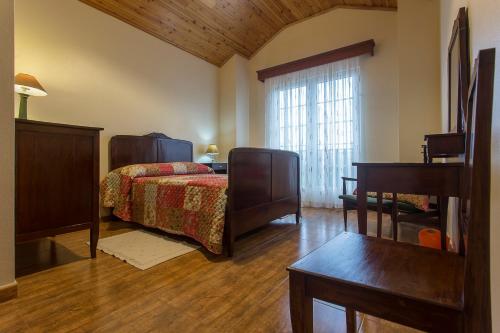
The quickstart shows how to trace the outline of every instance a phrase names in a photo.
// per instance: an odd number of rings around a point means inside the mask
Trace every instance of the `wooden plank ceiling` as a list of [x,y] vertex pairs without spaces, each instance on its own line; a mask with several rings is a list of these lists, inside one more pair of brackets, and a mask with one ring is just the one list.
[[82,2],[113,16],[181,49],[201,58],[215,65],[220,66],[236,53],[248,58],[283,28],[292,23],[331,9],[335,7],[350,7],[354,8],[396,10],[397,6],[397,0],[79,0]]

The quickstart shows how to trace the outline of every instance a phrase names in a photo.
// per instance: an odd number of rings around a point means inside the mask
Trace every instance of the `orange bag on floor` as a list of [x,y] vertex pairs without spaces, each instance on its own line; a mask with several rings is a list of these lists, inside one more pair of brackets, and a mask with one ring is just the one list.
[[[439,230],[430,228],[426,228],[421,230],[418,232],[419,243],[422,246],[438,249],[441,249],[441,234]],[[447,237],[447,245],[449,248],[449,237]]]

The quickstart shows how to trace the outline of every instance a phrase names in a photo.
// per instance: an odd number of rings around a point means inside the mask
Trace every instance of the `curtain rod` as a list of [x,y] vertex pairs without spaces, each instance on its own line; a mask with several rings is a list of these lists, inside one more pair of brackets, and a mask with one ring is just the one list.
[[374,51],[375,43],[373,39],[372,39],[354,44],[322,53],[279,65],[257,71],[258,79],[259,81],[263,82],[267,79],[273,77],[322,65],[329,63],[347,59],[366,54],[374,55]]

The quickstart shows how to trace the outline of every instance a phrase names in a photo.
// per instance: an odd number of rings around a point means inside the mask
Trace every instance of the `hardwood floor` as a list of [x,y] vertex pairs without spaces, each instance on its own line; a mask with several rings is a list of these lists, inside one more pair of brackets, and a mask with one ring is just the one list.
[[[325,243],[343,230],[342,212],[337,210],[305,209],[302,224],[296,225],[293,217],[278,220],[260,230],[237,240],[235,258],[216,257],[203,250],[195,251],[144,271],[140,270],[100,251],[95,261],[88,258],[88,233],[84,231],[58,236],[52,239],[17,245],[19,298],[0,305],[0,332],[287,332],[291,331],[288,302],[288,275],[285,267]],[[315,305],[315,332],[345,332],[345,315],[341,307],[317,301]],[[361,332],[416,332],[407,328],[364,315],[357,315]],[[119,222],[101,224],[101,237],[127,232],[136,226]],[[415,241],[416,230],[402,224],[400,238]],[[349,229],[357,231],[355,211],[350,216]],[[391,226],[386,218],[384,225],[384,234],[389,235]],[[369,230],[374,231],[374,223],[369,223]]]

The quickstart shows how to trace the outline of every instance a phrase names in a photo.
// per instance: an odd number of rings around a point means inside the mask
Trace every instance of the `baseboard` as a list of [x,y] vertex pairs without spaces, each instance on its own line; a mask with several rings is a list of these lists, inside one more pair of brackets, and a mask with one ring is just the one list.
[[119,221],[121,220],[117,217],[113,215],[108,215],[106,216],[101,216],[100,218],[101,222],[106,222]]
[[17,280],[13,282],[6,285],[0,286],[0,303],[16,298],[18,293],[18,287]]
[[107,215],[105,216],[101,216],[100,219],[101,222],[107,222],[112,221],[112,215]]

